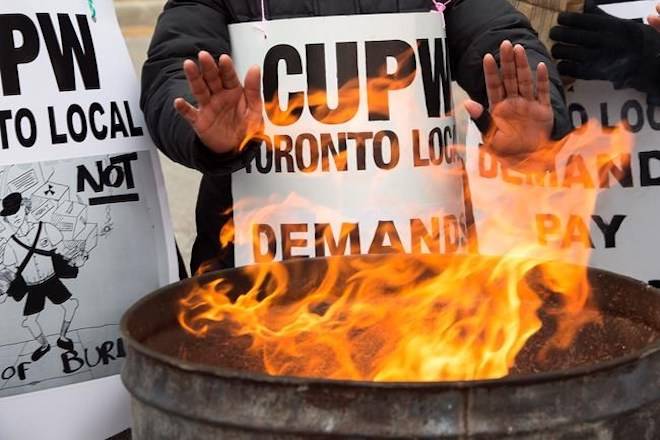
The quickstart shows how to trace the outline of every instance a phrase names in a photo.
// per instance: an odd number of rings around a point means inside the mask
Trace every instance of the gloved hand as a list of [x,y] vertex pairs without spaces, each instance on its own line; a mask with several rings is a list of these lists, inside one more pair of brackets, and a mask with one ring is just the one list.
[[558,69],[560,74],[577,79],[592,80],[610,80],[616,88],[633,88],[651,95],[660,95],[660,34],[647,25],[630,20],[621,19],[607,14],[591,2],[588,2],[584,13],[576,13],[564,12],[559,15],[558,26],[551,28],[550,37],[557,42],[552,48],[552,56],[559,60]]

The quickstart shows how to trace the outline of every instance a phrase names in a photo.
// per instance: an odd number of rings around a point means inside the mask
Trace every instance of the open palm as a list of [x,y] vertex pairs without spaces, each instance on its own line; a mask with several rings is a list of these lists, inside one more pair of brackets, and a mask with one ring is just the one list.
[[228,55],[222,55],[217,63],[209,52],[201,51],[198,57],[198,64],[188,59],[184,64],[184,70],[192,93],[197,103],[195,107],[182,98],[177,98],[174,104],[176,109],[190,124],[200,139],[211,151],[221,154],[239,150],[263,128],[263,105],[260,89],[260,68],[254,67],[249,70],[243,85],[239,80],[232,61]]
[[[531,70],[523,47],[519,45],[514,46],[508,41],[504,41],[500,48],[500,69],[493,55],[488,54],[484,58],[484,71],[492,119],[492,123],[484,141],[486,146],[496,154],[505,159],[518,160],[544,146],[550,137],[554,120],[554,114],[550,98],[550,85],[547,67],[542,62],[538,65],[536,75],[536,91]],[[484,108],[475,101],[470,101],[465,105],[471,117],[476,120],[482,116]]]

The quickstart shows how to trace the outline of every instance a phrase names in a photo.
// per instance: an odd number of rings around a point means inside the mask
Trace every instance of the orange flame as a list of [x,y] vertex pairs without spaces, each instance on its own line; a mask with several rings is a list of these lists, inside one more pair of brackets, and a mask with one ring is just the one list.
[[[545,286],[561,299],[550,311],[557,320],[555,335],[543,354],[554,348],[566,348],[583,325],[599,318],[585,311],[590,293],[586,269],[590,251],[578,234],[573,242],[558,239],[555,246],[542,243],[530,222],[537,211],[589,216],[594,208],[597,192],[530,186],[522,199],[518,192],[488,208],[494,210],[480,230],[481,235],[504,231],[522,237],[506,256],[494,260],[474,255],[457,258],[417,256],[412,264],[395,256],[384,256],[376,261],[331,259],[320,281],[311,287],[290,285],[290,275],[283,264],[263,264],[250,267],[251,289],[233,301],[229,300],[236,288],[229,280],[221,279],[195,290],[183,302],[178,321],[189,332],[203,338],[216,325],[227,325],[235,337],[251,337],[250,353],[262,361],[268,374],[341,379],[387,381],[445,381],[499,378],[508,375],[524,345],[543,327],[538,313],[544,301],[528,280],[529,273],[541,262],[567,258],[580,265],[568,273],[565,265],[543,265],[541,275]],[[559,148],[565,155],[607,150],[614,158],[630,147],[630,139],[622,128],[605,133],[594,123],[577,131],[568,138],[538,152],[534,162],[553,159]],[[557,169],[551,169],[548,182],[557,179]],[[273,207],[265,206],[261,215]],[[298,206],[302,200],[292,198]]]
[[[562,218],[588,219],[594,209],[598,190],[575,191],[572,185],[544,184],[548,182],[567,182],[564,170],[555,166],[557,158],[578,155],[582,157],[620,157],[629,151],[633,143],[623,126],[606,132],[596,123],[590,123],[561,141],[543,146],[517,167],[518,178],[531,183],[522,191],[512,190],[480,207],[489,213],[478,228],[480,236],[499,235],[503,243],[511,243],[505,257],[485,258],[477,255],[449,256],[416,256],[410,260],[387,254],[375,260],[330,258],[323,274],[308,274],[313,283],[291,284],[291,275],[282,264],[261,264],[246,268],[251,284],[246,293],[226,278],[197,288],[180,303],[179,323],[187,332],[203,338],[222,325],[234,338],[246,337],[250,339],[249,353],[261,362],[267,374],[373,381],[450,381],[500,378],[509,374],[521,350],[544,325],[538,313],[546,300],[529,279],[536,268],[546,290],[552,293],[554,303],[544,310],[554,317],[556,330],[541,355],[549,355],[553,349],[567,348],[584,324],[599,320],[598,315],[586,310],[591,295],[586,270],[590,254],[588,228],[566,227],[566,234],[540,236],[538,214],[550,213]],[[253,210],[248,222],[255,225],[280,209],[322,211],[295,193],[285,200],[246,201],[261,207]],[[339,108],[354,109],[359,87],[354,80],[341,87]],[[297,96],[287,112],[273,110],[283,126],[305,105],[305,96]],[[236,237],[233,223],[226,224],[219,236],[222,246],[253,237]],[[540,261],[569,260],[577,265],[569,271],[565,265],[539,265]],[[393,88],[392,77],[386,81],[369,81],[368,88]],[[326,102],[325,91],[307,97],[313,107]],[[349,227],[341,230],[338,240],[344,243],[353,230]],[[347,116],[332,111],[327,117],[342,122]],[[395,79],[399,89],[412,79],[408,77]],[[475,237],[467,235],[468,249],[476,247]],[[504,172],[514,172],[495,160]],[[401,207],[412,214],[416,207]],[[322,218],[332,217],[332,213],[323,212]],[[352,249],[338,246],[341,253]]]

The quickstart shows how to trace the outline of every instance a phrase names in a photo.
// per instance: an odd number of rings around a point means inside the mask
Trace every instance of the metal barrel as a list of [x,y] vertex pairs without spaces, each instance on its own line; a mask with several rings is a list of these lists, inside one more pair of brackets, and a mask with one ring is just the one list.
[[[512,376],[499,380],[434,383],[374,383],[269,376],[183,361],[173,354],[155,350],[143,343],[151,334],[180,332],[176,318],[180,300],[196,286],[221,276],[235,280],[238,286],[244,281],[244,273],[238,269],[213,274],[167,287],[145,298],[128,311],[122,322],[122,331],[129,352],[121,377],[133,398],[133,438],[137,440],[158,439],[197,440],[213,439],[420,438],[484,439],[497,438],[536,439],[660,439],[660,344],[656,341],[617,358],[568,370]],[[660,333],[660,296],[657,291],[639,282],[603,271],[589,270],[595,299],[602,311],[640,322]],[[306,260],[292,263],[299,266],[293,277],[322,272],[323,260]]]

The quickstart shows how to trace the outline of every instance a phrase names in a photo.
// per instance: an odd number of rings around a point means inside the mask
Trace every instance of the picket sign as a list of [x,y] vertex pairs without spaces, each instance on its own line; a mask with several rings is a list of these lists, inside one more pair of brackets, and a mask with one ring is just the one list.
[[[533,233],[539,241],[558,242],[584,227],[590,234],[571,246],[594,246],[590,262],[592,266],[624,274],[644,281],[656,283],[660,278],[660,265],[656,256],[660,248],[660,236],[657,231],[660,212],[660,109],[648,105],[644,94],[631,90],[614,90],[610,83],[598,81],[578,81],[567,89],[567,98],[570,114],[575,126],[579,126],[592,118],[604,126],[613,126],[623,119],[627,120],[634,137],[634,148],[629,158],[622,155],[606,163],[595,154],[586,153],[580,157],[559,156],[556,163],[560,186],[568,185],[577,192],[598,191],[604,186],[610,188],[599,192],[595,213],[588,218],[577,218],[560,210],[553,212],[536,212],[536,218],[529,218],[529,229],[538,229]],[[515,194],[524,197],[528,183],[513,171],[493,167],[483,151],[478,148],[482,138],[472,123],[467,138],[468,170],[478,231],[480,225],[489,215],[487,209],[499,198],[505,199]],[[645,18],[654,11],[655,1],[639,1],[613,4],[601,6],[609,13],[622,13],[623,18],[638,19]],[[503,254],[515,244],[515,236],[503,241],[505,233],[483,234],[479,235],[479,246],[482,254]]]
[[[129,427],[129,399],[118,376],[126,350],[119,334],[119,320],[126,309],[140,297],[177,279],[176,254],[160,164],[139,108],[137,79],[110,0],[83,1],[79,0],[0,2],[0,236],[0,440],[45,439],[87,440],[108,438]],[[54,251],[79,268],[76,274],[55,271],[54,259],[47,254],[29,254],[19,241],[47,252]],[[29,286],[22,294],[5,295],[19,266],[24,266],[21,276]]]
[[233,175],[235,258],[238,266],[262,261],[356,253],[369,254],[399,250],[429,252],[460,252],[466,249],[466,215],[462,171],[463,153],[453,148],[456,131],[452,108],[449,65],[443,13],[420,13],[301,18],[230,25],[232,51],[240,76],[253,64],[263,68],[267,142],[246,169]]

